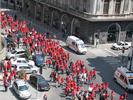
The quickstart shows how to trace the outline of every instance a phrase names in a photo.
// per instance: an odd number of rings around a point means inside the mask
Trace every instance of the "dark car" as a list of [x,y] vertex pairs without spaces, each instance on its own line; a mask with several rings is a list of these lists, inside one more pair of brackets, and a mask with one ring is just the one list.
[[39,67],[44,65],[44,55],[42,54],[35,54],[33,58],[35,62],[35,65]]
[[34,74],[36,75],[30,75],[30,84],[32,84],[37,90],[42,91],[48,91],[50,88],[50,86],[47,80],[45,80],[45,78],[40,75]]

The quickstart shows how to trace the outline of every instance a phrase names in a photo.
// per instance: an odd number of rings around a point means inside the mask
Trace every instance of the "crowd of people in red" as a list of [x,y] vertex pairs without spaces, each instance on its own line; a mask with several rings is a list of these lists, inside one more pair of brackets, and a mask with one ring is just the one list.
[[[112,99],[110,100],[114,100],[116,94],[115,93],[112,89],[112,91],[110,94],[108,91],[109,84],[108,82],[100,83],[94,83],[93,80],[95,80],[97,75],[96,68],[93,69],[89,71],[82,60],[78,60],[74,62],[70,60],[70,54],[63,49],[63,47],[61,47],[59,42],[47,37],[48,37],[48,34],[46,33],[42,34],[37,32],[35,29],[35,28],[30,29],[28,26],[28,23],[24,20],[14,20],[12,16],[9,15],[4,13],[5,12],[0,12],[1,16],[0,20],[2,28],[5,29],[5,32],[15,37],[15,41],[18,45],[21,39],[17,38],[18,32],[21,32],[22,34],[21,40],[28,49],[30,53],[31,54],[32,54],[36,51],[41,52],[43,52],[45,56],[47,56],[46,62],[46,66],[52,68],[53,70],[50,75],[52,81],[56,83],[56,87],[59,87],[64,88],[64,94],[67,96],[72,96],[73,100],[74,100],[77,96],[78,100],[95,100],[97,93],[100,97],[99,100],[107,100],[110,98]],[[4,65],[4,75],[3,80],[6,91],[7,89],[8,84],[6,83],[11,82],[12,78],[16,79],[16,70],[11,68],[11,65],[10,60],[5,60]],[[124,93],[126,94],[120,96],[119,99],[120,100],[126,100],[127,98],[127,93]],[[85,90],[84,85],[88,85],[88,89],[86,89]],[[10,26],[10,30],[8,27],[8,29],[5,27]]]

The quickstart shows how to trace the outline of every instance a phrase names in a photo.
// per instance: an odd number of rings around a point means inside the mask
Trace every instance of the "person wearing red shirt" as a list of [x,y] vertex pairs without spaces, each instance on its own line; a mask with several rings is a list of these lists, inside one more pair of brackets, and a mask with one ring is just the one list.
[[72,92],[72,100],[75,100],[76,98],[77,90],[75,88]]
[[124,96],[122,95],[120,95],[119,98],[119,100],[124,100]]
[[115,93],[112,89],[111,94],[111,100],[114,100]]
[[4,76],[3,79],[3,83],[5,88],[5,92],[6,92],[8,88],[8,84],[6,76]]
[[16,69],[14,67],[13,72],[14,79],[16,79]]
[[71,87],[67,86],[65,88],[65,95],[68,96],[70,88]]
[[8,82],[11,84],[12,78],[12,74],[10,74],[8,78]]
[[10,70],[11,73],[11,62],[9,60],[7,63],[7,70]]
[[126,91],[123,96],[124,96],[124,100],[127,100],[128,99],[128,95]]
[[96,68],[94,68],[92,72],[93,74],[93,78],[95,81],[96,77]]
[[63,87],[64,82],[64,78],[62,77],[61,76],[60,82],[60,86]]
[[[56,88],[57,86],[60,87],[60,80],[61,76],[59,75],[57,75],[56,80]],[[59,84],[59,85],[58,86],[58,84]]]
[[4,70],[4,76],[8,77],[6,76],[8,76],[8,71],[6,70]]

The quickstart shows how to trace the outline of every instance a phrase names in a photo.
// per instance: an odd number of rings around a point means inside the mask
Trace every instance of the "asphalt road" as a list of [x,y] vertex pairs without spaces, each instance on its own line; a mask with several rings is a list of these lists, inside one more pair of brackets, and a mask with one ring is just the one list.
[[[102,82],[100,81],[109,82],[109,88],[115,90],[116,93],[119,94],[123,94],[124,93],[124,89],[113,81],[113,75],[116,68],[122,65],[123,65],[120,60],[121,51],[117,51],[111,50],[107,47],[107,51],[106,49],[105,51],[106,47],[101,47],[100,49],[94,48],[89,48],[87,54],[85,55],[79,55],[74,52],[66,47],[64,47],[71,55],[71,59],[75,60],[80,59],[84,61],[86,66],[88,69],[89,71],[93,67],[96,67],[98,75],[97,78],[96,82]],[[59,96],[62,91],[63,90],[53,87],[52,87],[49,92],[45,92],[46,94],[50,94],[48,96],[49,100],[61,100],[64,99]],[[9,90],[7,93],[3,92],[3,90],[0,84],[0,98],[7,100],[10,98],[11,100],[15,100],[18,99],[10,87]],[[37,97],[42,98],[44,92],[38,92],[38,96],[36,96],[37,92],[30,84],[30,90],[32,93],[32,100],[34,99],[35,100],[36,98]],[[50,69],[46,69],[48,70],[44,70],[43,76],[48,80],[49,80],[49,75]],[[128,100],[133,100],[133,94],[129,94],[129,96]],[[88,66],[89,62],[91,65],[92,67],[89,67]],[[112,55],[114,54],[110,53],[113,52],[115,54],[119,56]],[[128,52],[127,50],[125,54],[128,54]],[[118,98],[118,95],[117,96],[116,98]],[[112,51],[111,52],[107,52],[110,51]],[[39,30],[41,30],[40,28]]]
[[[88,69],[88,70],[92,68],[89,68],[88,65],[89,63],[92,67],[96,67],[98,75],[96,82],[101,82],[101,81],[105,82],[109,82],[109,88],[110,90],[114,90],[117,93],[116,100],[118,100],[119,96],[120,95],[124,94],[125,90],[118,84],[116,82],[115,83],[113,79],[114,71],[115,71],[117,67],[119,67],[123,65],[121,62],[119,55],[117,57],[113,54],[109,53],[112,52],[116,54],[120,54],[122,52],[120,51],[116,51],[108,49],[109,50],[111,51],[109,52],[108,52],[105,50],[101,48],[91,48],[91,46],[88,50],[87,54],[85,55],[79,55],[74,52],[66,47],[65,47],[68,52],[70,52],[70,53],[72,57],[72,59],[76,60],[79,59],[84,60],[85,64]],[[133,100],[133,94],[129,93],[128,96],[129,96],[128,100]],[[128,51],[126,51],[126,54],[128,54]],[[106,48],[105,46],[104,48]]]

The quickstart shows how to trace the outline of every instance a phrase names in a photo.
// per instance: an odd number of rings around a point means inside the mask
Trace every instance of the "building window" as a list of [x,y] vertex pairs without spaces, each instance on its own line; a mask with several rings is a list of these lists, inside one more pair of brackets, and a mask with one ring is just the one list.
[[116,0],[115,13],[115,14],[119,14],[120,13],[121,1],[122,0]]
[[109,8],[109,0],[104,0],[104,5],[103,14],[108,14]]

